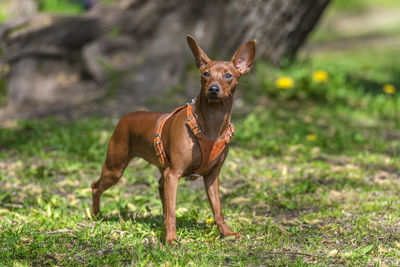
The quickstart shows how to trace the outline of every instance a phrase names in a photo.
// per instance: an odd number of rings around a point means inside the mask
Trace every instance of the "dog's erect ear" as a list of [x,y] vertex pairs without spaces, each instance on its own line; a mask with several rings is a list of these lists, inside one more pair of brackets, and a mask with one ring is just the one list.
[[187,41],[189,46],[190,47],[195,58],[195,60],[197,68],[201,68],[201,67],[206,65],[207,63],[211,61],[201,48],[198,46],[195,40],[192,36],[188,35],[187,37]]
[[252,70],[256,49],[256,42],[255,40],[251,40],[242,45],[236,52],[231,61],[240,74],[241,75],[242,75]]

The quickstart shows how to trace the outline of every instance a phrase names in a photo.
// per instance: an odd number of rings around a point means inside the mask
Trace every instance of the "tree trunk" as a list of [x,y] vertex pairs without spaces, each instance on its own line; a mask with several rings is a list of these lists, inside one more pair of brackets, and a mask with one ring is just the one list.
[[[329,0],[247,0],[217,0],[189,1],[167,0],[122,0],[110,5],[98,5],[87,14],[76,16],[60,16],[40,15],[9,22],[0,26],[0,42],[3,53],[2,63],[11,65],[7,78],[8,102],[6,110],[25,110],[26,114],[33,115],[41,112],[84,108],[101,98],[112,96],[115,100],[115,111],[119,113],[134,109],[138,105],[149,103],[157,96],[164,96],[172,88],[178,88],[183,79],[190,82],[186,72],[188,64],[193,64],[193,60],[184,37],[189,33],[197,39],[201,47],[210,55],[218,55],[218,59],[229,61],[235,50],[248,39],[257,39],[257,58],[267,60],[276,65],[285,57],[292,58],[318,20]],[[185,98],[195,96],[200,86],[196,83],[194,88],[185,88]],[[3,111],[3,117],[11,114]]]

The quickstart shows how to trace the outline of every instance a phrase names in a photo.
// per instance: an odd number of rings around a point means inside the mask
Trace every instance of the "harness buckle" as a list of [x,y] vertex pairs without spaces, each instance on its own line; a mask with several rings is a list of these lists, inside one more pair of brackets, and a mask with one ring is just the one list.
[[153,144],[154,147],[162,143],[160,142],[162,141],[159,141]]
[[158,133],[157,132],[154,136],[154,138],[160,137],[162,136]]
[[202,132],[200,128],[197,132],[194,132],[194,135],[197,135]]
[[187,101],[187,105],[193,105],[195,102],[195,98],[192,98],[188,103]]
[[187,118],[186,121],[187,122],[188,122],[193,119],[195,118],[192,116],[191,116]]
[[202,175],[194,173],[192,174],[191,174],[185,177],[185,180],[188,181],[193,181],[202,176]]
[[161,151],[157,153],[156,152],[156,156],[159,156],[163,154],[163,151]]

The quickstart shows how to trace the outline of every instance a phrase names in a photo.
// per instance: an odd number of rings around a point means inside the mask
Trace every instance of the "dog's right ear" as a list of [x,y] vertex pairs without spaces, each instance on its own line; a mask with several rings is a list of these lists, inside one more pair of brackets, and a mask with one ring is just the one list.
[[209,62],[211,61],[205,53],[197,44],[195,40],[192,36],[188,35],[187,36],[187,40],[189,47],[190,47],[195,58],[195,62],[198,69],[199,67],[199,69],[204,66]]

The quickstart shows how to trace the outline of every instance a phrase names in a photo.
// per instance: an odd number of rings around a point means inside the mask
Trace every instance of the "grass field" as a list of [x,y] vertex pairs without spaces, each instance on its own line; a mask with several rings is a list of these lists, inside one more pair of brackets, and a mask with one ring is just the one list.
[[21,121],[0,130],[0,265],[127,265],[240,265],[247,266],[270,265],[389,265],[398,266],[400,262],[399,180],[400,170],[400,99],[398,91],[400,80],[400,50],[360,50],[316,55],[280,70],[276,70],[259,61],[254,72],[239,85],[234,118],[237,130],[228,159],[222,171],[221,188],[223,208],[228,224],[244,236],[240,241],[220,240],[218,230],[211,220],[212,216],[201,179],[195,182],[180,181],[177,200],[177,225],[180,244],[174,247],[165,246],[162,212],[157,190],[158,171],[141,160],[132,161],[120,183],[105,193],[102,199],[104,217],[98,221],[90,218],[91,192],[89,184],[98,177],[105,154],[107,141],[118,119],[93,117],[73,122],[55,118],[36,121]]
[[[72,122],[61,118],[11,122],[0,128],[0,266],[51,265],[77,266],[82,265],[169,265],[187,266],[232,265],[250,266],[271,265],[307,266],[311,265],[400,266],[400,66],[400,49],[387,47],[360,49],[324,52],[304,57],[296,63],[277,70],[263,62],[257,62],[254,71],[242,80],[237,91],[233,118],[236,130],[228,158],[223,168],[220,181],[223,210],[229,226],[242,234],[243,239],[236,241],[220,239],[201,180],[193,182],[180,181],[177,199],[177,232],[180,243],[173,247],[164,245],[164,231],[161,204],[158,195],[158,170],[142,160],[132,161],[120,182],[105,193],[102,199],[103,218],[95,220],[90,217],[91,196],[90,183],[98,178],[105,155],[107,142],[119,118],[92,117]],[[330,12],[363,12],[364,0],[336,0]],[[68,10],[52,0],[42,0],[41,11],[76,13],[84,12],[74,4]],[[385,0],[378,3],[388,7],[394,5],[397,0]],[[4,96],[5,84],[0,84],[0,95]],[[367,0],[370,5],[377,1]],[[0,7],[0,22],[3,14]]]

